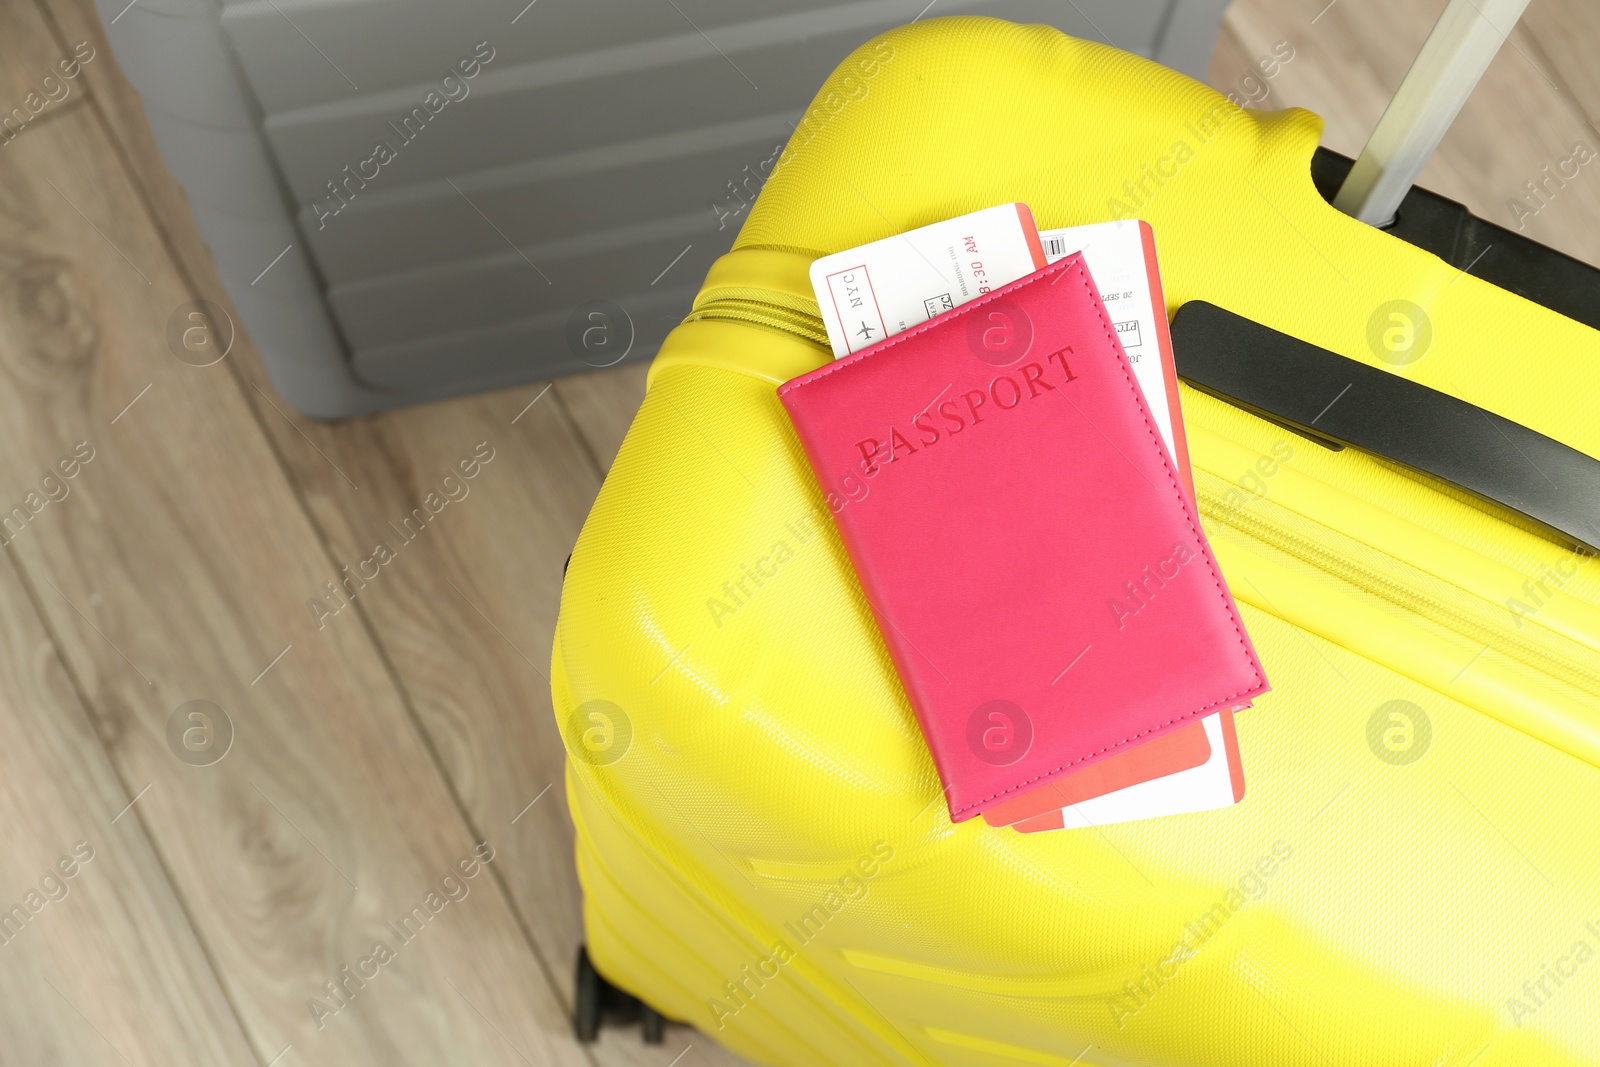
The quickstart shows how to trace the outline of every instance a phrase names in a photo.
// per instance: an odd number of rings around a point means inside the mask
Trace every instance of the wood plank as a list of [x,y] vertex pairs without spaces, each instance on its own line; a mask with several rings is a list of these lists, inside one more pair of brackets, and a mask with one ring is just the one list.
[[[559,773],[563,751],[552,725],[547,737],[554,740],[534,750],[503,744],[436,745],[441,754],[457,753],[458,782],[490,781],[498,785],[493,791],[470,786],[461,795],[476,798],[473,817],[477,826],[508,818],[496,805],[504,796],[516,802],[515,815],[547,782],[556,784],[517,824],[495,863],[515,902],[521,924],[538,944],[550,946],[545,960],[565,1010],[570,1004],[572,952],[581,934],[571,835]],[[329,425],[293,416],[293,424],[268,405],[262,394],[274,395],[247,336],[242,336],[230,361],[251,385],[250,397],[265,417],[286,468],[326,534],[357,527],[332,521],[349,501],[340,495],[349,488],[311,443],[360,471],[364,493],[415,502],[405,478],[389,485],[381,475],[385,460],[356,462],[361,437],[388,418],[402,440],[408,432],[407,412]],[[95,69],[93,87],[129,167],[192,289],[232,310],[203,241],[195,230],[184,193],[161,162],[138,98],[113,60]],[[498,703],[480,698],[483,691],[503,690],[509,684],[497,678],[479,686],[476,671],[463,669],[458,674],[473,684],[445,706],[457,715],[457,729],[467,735],[492,737],[553,724],[547,683],[528,680],[531,673],[519,654],[515,663],[525,674],[511,678],[510,695]],[[605,1032],[593,1055],[603,1067],[663,1066],[694,1041],[691,1059],[714,1066],[744,1062],[674,1025],[664,1047],[644,1048],[634,1033]],[[559,572],[587,504],[587,498],[553,545],[545,548],[497,532],[494,541],[501,551],[520,552],[545,580]],[[432,650],[429,663],[456,653],[458,665],[468,665],[485,638],[501,641],[478,617],[465,632],[441,627],[422,639]],[[483,403],[496,403],[500,424],[517,415],[545,387],[536,385],[495,394],[489,400],[463,399],[411,410],[427,412],[478,411]],[[48,8],[60,36],[89,37],[101,47],[104,35],[87,0],[65,0]],[[544,465],[536,446],[519,448],[498,461],[508,480]],[[476,752],[493,749],[494,769],[480,771],[458,756],[463,749]],[[597,438],[596,455],[606,455],[625,428],[612,419],[606,436]],[[517,645],[542,667],[550,646],[520,637]],[[460,457],[424,455],[404,460],[423,472]],[[478,584],[494,587],[501,572],[487,563]],[[408,685],[412,672],[402,657],[390,656]],[[435,580],[432,594],[459,595]],[[596,483],[589,465],[587,494],[592,496]],[[547,600],[541,609],[553,621],[554,603]],[[560,809],[559,817],[542,810],[553,803]],[[411,594],[411,602],[429,601],[427,595]],[[544,776],[524,770],[535,763]],[[557,397],[544,396],[539,407]],[[360,623],[354,616],[339,622]],[[500,767],[502,756],[513,766]]]
[[[1600,10],[1595,5],[1577,0],[1531,4],[1523,17],[1521,28],[1525,36],[1518,39],[1528,61],[1555,83],[1587,120],[1589,138],[1600,138],[1600,73],[1593,59],[1594,42],[1600,41]],[[1600,148],[1590,139],[1590,147]]]
[[[132,794],[117,778],[67,672],[54,650],[12,559],[0,561],[0,737],[0,784],[6,816],[0,823],[0,982],[0,1064],[153,1065],[192,1063],[244,1065],[271,1058],[252,1051],[145,832],[140,811],[126,809]],[[42,512],[20,535],[30,539],[59,538],[65,533],[58,509],[79,504],[69,496]],[[0,484],[6,500],[20,499],[38,483],[18,485],[10,469]],[[16,336],[0,333],[5,348]]]
[[[581,893],[573,866],[573,832],[562,779],[565,759],[546,675],[559,601],[562,567],[600,484],[596,464],[610,461],[636,407],[601,414],[597,403],[605,396],[643,395],[643,365],[527,386],[330,424],[294,416],[268,425],[336,556],[352,559],[433,491],[448,496],[444,479],[480,440],[489,442],[494,456],[470,482],[457,476],[457,499],[376,581],[359,591],[357,604],[387,652],[476,829],[508,826],[499,873],[566,1006],[570,1006],[572,963],[582,938]],[[664,1067],[692,1043],[698,1063],[729,1066],[746,1062],[683,1027],[673,1025],[663,1047],[642,1046],[636,1033],[606,1030],[592,1054],[603,1067]],[[570,390],[584,399],[594,428],[584,436],[562,403]],[[335,464],[363,486],[360,496],[342,491]]]
[[[85,102],[90,83],[83,73],[107,54],[80,36],[60,46],[31,0],[0,0],[0,147],[4,147],[36,126]],[[80,56],[89,57],[86,68]]]
[[[1233,23],[1225,18],[1219,32],[1217,44],[1212,54],[1207,72],[1206,83],[1221,93],[1230,94],[1239,92],[1243,77],[1252,72],[1253,58],[1245,50],[1239,39],[1238,32]],[[1267,105],[1253,104],[1259,107]]]
[[[1348,155],[1357,153],[1403,74],[1409,58],[1394,69],[1395,64],[1370,65],[1366,44],[1336,17],[1350,0],[1342,0],[1321,14],[1296,8],[1280,0],[1235,0],[1224,17],[1224,28],[1248,62],[1269,54],[1277,41],[1288,41],[1296,54],[1271,81],[1272,95],[1262,106],[1273,109],[1296,105],[1317,112],[1326,121],[1322,144]],[[1418,49],[1431,19],[1425,14],[1386,28],[1386,33],[1399,39],[1394,51],[1403,56]]]
[[[1549,191],[1536,198],[1519,189],[1511,192],[1526,204],[1540,208],[1536,218],[1526,220],[1526,232],[1593,263],[1600,262],[1600,253],[1590,250],[1600,243],[1600,218],[1591,208],[1596,196],[1600,194],[1600,73],[1592,52],[1600,37],[1600,8],[1577,0],[1531,5],[1512,40],[1517,44],[1519,60],[1555,86],[1581,121],[1573,122],[1569,139],[1553,143],[1541,167],[1548,163],[1557,176],[1577,169],[1577,176],[1544,186]],[[1543,172],[1526,174],[1523,181],[1545,182]],[[1575,151],[1581,145],[1588,153]]]
[[[504,837],[502,866],[536,942],[566,991],[581,929],[580,899],[571,869],[571,833],[561,781],[565,754],[550,705],[547,673],[562,567],[597,486],[595,474],[552,395],[539,386],[419,407],[330,426],[299,419],[274,431],[337,558],[353,560],[370,552],[374,540],[396,540],[394,529],[431,493],[452,501],[357,598],[387,650],[463,802],[481,831]],[[351,495],[317,450],[364,487]],[[474,478],[463,478],[457,464],[487,455]]]
[[[12,546],[125,783],[150,783],[138,806],[253,1041],[259,1050],[291,1045],[305,1063],[583,1063],[559,1006],[491,874],[409,941],[386,926],[420,902],[485,838],[498,849],[499,830],[473,835],[362,625],[319,627],[307,605],[325,581],[340,577],[283,475],[228,364],[198,369],[175,359],[166,339],[169,315],[189,298],[89,108],[44,125],[0,154],[0,184],[7,192],[0,242],[33,252],[26,286],[13,291],[2,358],[13,387],[0,392],[0,481],[18,486],[54,464],[62,441],[88,440],[97,454],[56,509],[56,536],[20,537]],[[200,774],[173,759],[163,736],[173,709],[195,697],[214,701],[231,715],[238,737],[216,774]],[[347,965],[358,966],[381,938],[397,952],[331,1018],[314,1015],[309,1002]]]
[[[181,1062],[243,1064],[256,1060],[135,810],[123,810],[129,800],[11,557],[0,563],[0,737],[0,781],[7,816],[0,824],[0,1003],[0,1063],[149,1064]],[[5,146],[78,107],[87,99],[86,78],[65,78],[58,64],[74,50],[60,48],[32,3],[4,0],[0,10],[0,107],[22,106],[30,117],[0,134]],[[71,482],[49,465],[21,484],[8,474],[0,480],[6,510],[32,492],[70,496]],[[0,539],[59,537],[59,511],[43,510],[19,529],[13,512],[11,525],[0,527]],[[37,282],[49,251],[29,242],[6,241],[7,255],[27,264],[24,276]],[[18,337],[0,324],[0,351]],[[30,291],[27,281],[6,287],[9,297]],[[50,442],[69,454],[72,442]],[[38,484],[48,472],[57,478],[47,486]]]
[[[1572,80],[1566,70],[1582,71],[1585,63],[1572,54],[1551,57],[1550,78],[1535,64],[1540,48],[1529,25],[1516,28],[1418,180],[1421,185],[1461,202],[1485,219],[1525,234],[1587,262],[1600,263],[1600,227],[1583,224],[1600,216],[1600,181],[1590,181],[1587,167],[1534,217],[1520,218],[1508,205],[1515,196],[1528,200],[1522,183],[1542,177],[1542,168],[1568,157],[1576,140],[1600,147],[1581,110],[1557,84]],[[1237,0],[1224,20],[1246,55],[1263,55],[1281,38],[1293,42],[1297,55],[1273,81],[1273,106],[1298,105],[1316,112],[1329,121],[1322,143],[1348,155],[1358,152],[1443,8],[1443,0],[1397,5],[1379,0],[1341,0],[1311,24],[1315,12],[1277,0]],[[1543,18],[1561,18],[1553,9],[1533,25],[1549,26]]]
[[573,422],[600,471],[607,472],[644,398],[648,363],[630,363],[615,368],[562,378],[555,383],[555,389],[570,414]]
[[[82,69],[80,80],[105,118],[106,131],[124,160],[129,177],[174,260],[178,274],[195,294],[224,308],[237,321],[237,312],[216,278],[216,269],[208,247],[197,233],[185,191],[167,169],[150,129],[141,98],[126,79],[105,36],[104,27],[90,0],[33,0],[34,14],[49,26],[58,50],[86,40],[95,49],[97,58]],[[236,353],[253,353],[248,336],[242,336]],[[0,0],[19,9],[29,6],[28,0]]]
[[[582,937],[581,897],[572,862],[573,837],[562,779],[565,756],[551,703],[547,673],[565,559],[599,486],[597,467],[557,392],[538,385],[330,424],[290,417],[270,427],[337,559],[357,559],[432,493],[457,497],[357,595],[356,604],[384,646],[478,833],[503,835],[499,872],[566,1005],[571,1003],[571,966]],[[692,1041],[701,1063],[743,1062],[676,1026],[660,1049],[641,1046],[636,1034],[609,1032],[594,1053],[608,1067],[667,1064]],[[492,458],[469,480],[457,472],[481,441]],[[615,412],[595,430],[602,455],[623,419]],[[622,393],[641,368],[630,368],[602,387]],[[362,486],[360,494],[348,492],[334,464]],[[341,613],[331,625],[358,625]]]

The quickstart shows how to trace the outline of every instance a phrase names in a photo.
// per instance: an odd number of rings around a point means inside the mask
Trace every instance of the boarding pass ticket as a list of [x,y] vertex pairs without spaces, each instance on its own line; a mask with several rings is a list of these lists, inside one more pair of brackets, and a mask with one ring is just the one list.
[[916,229],[814,261],[810,274],[835,358],[841,358],[926,321],[1047,265],[1037,229],[1027,205],[1017,203],[1000,205]]
[[1176,373],[1153,236],[1150,226],[1139,220],[1120,220],[1042,231],[1039,236],[1048,262],[1054,262],[1075,252],[1081,252],[1152,414],[1170,453],[1187,470],[1187,449],[1181,445],[1181,420],[1177,408]]
[[1012,202],[961,216],[815,260],[809,272],[835,359],[841,358],[931,319],[1075,252],[1081,252],[1168,450],[1187,474],[1187,454],[1177,410],[1176,376],[1153,236],[1148,223],[1125,219],[1038,232],[1027,205]]

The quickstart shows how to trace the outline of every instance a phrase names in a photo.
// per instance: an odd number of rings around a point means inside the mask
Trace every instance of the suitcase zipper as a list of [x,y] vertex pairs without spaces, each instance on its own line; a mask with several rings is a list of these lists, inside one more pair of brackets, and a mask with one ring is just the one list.
[[830,348],[825,328],[820,317],[801,308],[776,303],[753,296],[718,296],[697,305],[683,321],[727,321],[774,330],[826,348]]
[[[1240,507],[1213,487],[1224,480],[1208,471],[1195,470],[1199,508],[1205,520],[1216,523],[1332,577],[1590,695],[1600,696],[1600,653],[1535,622],[1516,625],[1523,616],[1507,604],[1494,602],[1441,578],[1426,574],[1407,562],[1351,539],[1317,521],[1305,518],[1280,505],[1255,501]],[[1347,541],[1365,560],[1358,562],[1336,546]],[[1529,603],[1527,617],[1537,616],[1537,605]]]
[[[1223,479],[1196,468],[1196,487],[1202,516],[1368,594],[1373,595],[1590,695],[1600,696],[1600,652],[1535,623],[1517,627],[1518,615],[1510,608],[1442,579],[1426,576],[1402,560],[1362,545],[1365,566],[1327,545],[1345,539],[1337,531],[1278,506],[1233,506],[1224,495],[1203,483]],[[696,306],[684,321],[719,320],[771,330],[827,348],[826,330],[812,303],[751,287],[731,292],[727,288]],[[1446,587],[1444,596],[1427,592],[1423,585]]]

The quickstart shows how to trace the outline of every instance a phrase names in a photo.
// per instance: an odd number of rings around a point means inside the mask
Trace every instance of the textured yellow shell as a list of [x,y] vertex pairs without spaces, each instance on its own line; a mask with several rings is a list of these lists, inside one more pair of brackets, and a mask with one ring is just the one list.
[[[1236,808],[1109,827],[1027,835],[948,819],[932,763],[774,387],[828,360],[825,349],[787,333],[698,312],[740,300],[814,315],[806,271],[811,258],[997,203],[1024,200],[1045,228],[1137,214],[1157,235],[1169,312],[1197,297],[1495,411],[1600,456],[1600,336],[1329,208],[1308,178],[1321,120],[1306,111],[1242,112],[1208,87],[1142,59],[1043,27],[955,17],[918,23],[863,45],[822,88],[753,208],[734,250],[713,267],[692,317],[669,337],[652,369],[648,394],[579,540],[566,581],[552,665],[554,706],[565,737],[590,953],[608,978],[756,1061],[776,1065],[1207,1064],[1241,1066],[1600,1064],[1600,566],[1499,511],[1351,450],[1336,453],[1185,387],[1181,399],[1207,531],[1275,690],[1237,719],[1248,793]],[[1432,336],[1420,359],[1392,368],[1372,339],[1397,299],[1425,308]]]

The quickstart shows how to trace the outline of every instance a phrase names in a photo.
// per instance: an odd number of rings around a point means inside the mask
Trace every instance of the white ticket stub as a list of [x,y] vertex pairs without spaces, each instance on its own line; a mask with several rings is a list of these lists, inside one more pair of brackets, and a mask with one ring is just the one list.
[[810,276],[835,358],[842,358],[948,311],[984,293],[1025,276],[1047,265],[1036,227],[1027,205],[1012,203],[981,210],[821,258],[812,263]]
[[1149,408],[1170,452],[1183,467],[1187,464],[1186,447],[1179,448],[1174,430],[1177,412],[1176,374],[1152,231],[1143,220],[1112,221],[1043,231],[1039,234],[1049,263],[1081,251]]
[[1201,719],[1211,749],[1208,759],[1199,766],[1132,785],[1060,810],[1064,827],[1101,826],[1174,814],[1200,812],[1231,806],[1241,800],[1243,781],[1236,740],[1230,744],[1224,734],[1223,715],[1215,713]]

